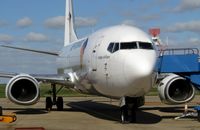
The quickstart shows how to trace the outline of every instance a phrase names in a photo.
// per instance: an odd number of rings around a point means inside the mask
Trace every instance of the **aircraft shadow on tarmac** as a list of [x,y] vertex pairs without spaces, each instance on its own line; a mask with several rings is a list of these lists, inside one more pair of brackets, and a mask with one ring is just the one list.
[[30,114],[31,115],[36,114],[34,115],[41,114],[47,114],[48,112],[46,110],[42,109],[27,109],[25,110],[16,111],[15,113],[18,114],[24,115],[22,114],[26,115]]
[[15,111],[13,113],[21,115],[25,114],[23,115],[34,115],[43,114],[47,114],[48,113],[45,109],[35,108],[34,109],[30,108],[4,108],[4,110],[10,110]]
[[[175,106],[171,107],[163,107],[159,108],[159,111],[169,113],[183,113],[184,112],[184,108],[179,106],[177,107],[178,106],[173,107]],[[187,107],[191,110],[188,110],[188,112],[193,112],[191,111],[192,107]]]
[[[100,119],[108,120],[113,121],[120,122],[120,109],[118,106],[110,104],[103,102],[95,102],[90,100],[88,101],[70,102],[65,105],[69,106],[62,111],[71,112],[84,112],[90,115]],[[182,114],[184,111],[183,107],[179,106],[167,106],[163,107],[163,106],[158,107],[160,106],[152,107],[154,106],[146,107],[146,106],[138,109],[136,113],[137,118],[136,123],[139,124],[154,124],[158,123],[163,119],[172,119],[176,117],[177,115],[177,113]],[[41,114],[48,114],[48,110],[47,112],[44,108],[36,108],[32,109],[28,108],[4,108],[4,110],[10,110],[15,111],[14,113],[21,115]],[[169,113],[166,115],[167,114],[163,115],[165,116],[156,114],[149,112],[145,112],[147,111],[151,111],[155,110],[159,111],[163,113]],[[191,110],[192,108],[190,105],[188,113],[189,112],[194,112]],[[56,111],[55,107],[52,111]]]
[[[160,116],[162,119],[173,119],[178,116],[176,115],[179,114],[179,116],[183,114],[184,112],[184,107],[182,106],[183,107],[179,106],[164,106],[166,107],[160,106],[162,107],[149,107],[141,108],[141,110],[157,110],[163,113],[168,113],[166,116],[166,114],[163,116],[164,115]],[[193,112],[195,111],[191,109],[193,109],[192,105],[191,107],[190,105],[188,108],[188,112],[187,110],[188,113]],[[186,117],[189,118],[196,118],[194,117],[190,116],[192,117]]]
[[[157,110],[161,112],[170,113],[183,113],[184,112],[184,108],[180,106],[168,106],[162,107],[164,106],[159,107],[155,107],[151,106],[152,107],[142,107],[141,110]],[[187,108],[189,109],[188,112],[194,112],[190,109],[194,108],[191,106]]]
[[[107,104],[99,102],[86,101],[82,101],[80,102],[71,102],[67,104],[65,104],[69,106],[73,109],[77,109],[78,111],[85,112],[90,115],[101,119],[113,121],[120,122],[120,108],[117,106],[111,104]],[[158,123],[163,119],[160,116],[152,113],[145,112],[139,109],[137,112],[136,117],[137,118],[135,123],[140,124],[153,124]]]

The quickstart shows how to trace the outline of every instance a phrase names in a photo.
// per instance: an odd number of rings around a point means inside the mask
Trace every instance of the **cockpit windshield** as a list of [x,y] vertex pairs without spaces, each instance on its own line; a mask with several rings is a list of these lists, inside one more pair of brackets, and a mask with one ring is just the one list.
[[142,49],[153,50],[153,46],[152,43],[145,42],[141,42],[137,41],[138,42],[128,42],[114,43],[114,42],[109,44],[108,48],[106,49],[111,53],[113,53],[119,50],[138,49]]
[[137,43],[135,42],[132,42],[128,43],[120,43],[120,49],[137,49]]
[[140,50],[141,49],[153,49],[153,48],[152,44],[144,42],[138,42]]

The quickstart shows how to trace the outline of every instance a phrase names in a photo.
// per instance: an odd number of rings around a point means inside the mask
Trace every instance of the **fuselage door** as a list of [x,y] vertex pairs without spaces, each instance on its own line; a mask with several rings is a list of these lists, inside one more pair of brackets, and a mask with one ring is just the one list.
[[93,50],[92,51],[92,60],[91,58],[92,66],[92,71],[97,71],[97,66],[98,62],[97,64],[98,60],[98,55],[99,51],[98,53],[99,49],[99,48],[102,42],[102,38],[99,38],[96,42],[96,43]]
[[91,59],[92,63],[91,61],[92,65],[92,71],[97,71],[97,46],[95,44],[95,47],[92,52],[92,61]]

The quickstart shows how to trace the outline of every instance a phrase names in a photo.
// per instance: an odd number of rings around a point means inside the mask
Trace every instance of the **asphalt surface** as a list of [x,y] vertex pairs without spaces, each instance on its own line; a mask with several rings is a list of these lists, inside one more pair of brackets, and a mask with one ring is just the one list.
[[[196,117],[189,117],[176,120],[174,118],[181,115],[184,110],[184,105],[179,105],[173,106],[165,105],[160,102],[158,97],[151,96],[146,98],[146,104],[137,111],[137,118],[136,123],[130,124],[120,124],[120,111],[118,105],[118,101],[106,98],[100,97],[76,97],[64,98],[65,103],[64,110],[65,111],[59,112],[55,109],[50,112],[44,111],[44,103],[45,99],[42,98],[39,103],[35,105],[26,107],[16,105],[12,103],[6,99],[0,99],[0,104],[4,109],[3,113],[6,114],[15,113],[17,116],[17,121],[10,124],[0,123],[0,130],[15,130],[16,128],[37,127],[42,127],[46,130],[126,130],[144,130],[148,129],[157,130],[167,130],[171,129],[176,130],[200,130],[200,122],[197,121]],[[198,95],[193,102],[189,103],[189,113],[194,111],[192,107],[198,105],[200,101],[200,97]]]

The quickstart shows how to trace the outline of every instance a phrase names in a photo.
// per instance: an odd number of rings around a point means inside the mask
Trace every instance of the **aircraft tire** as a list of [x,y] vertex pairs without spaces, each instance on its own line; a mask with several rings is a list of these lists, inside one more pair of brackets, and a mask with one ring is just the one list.
[[135,123],[136,121],[136,115],[137,107],[133,106],[132,110],[131,111],[131,117],[130,121],[131,123]]
[[125,105],[121,107],[121,120],[122,124],[126,124],[129,123],[128,116],[128,109],[127,105]]
[[198,115],[197,114],[197,119],[200,123],[200,111],[197,111]]
[[52,109],[53,103],[51,97],[46,97],[46,105],[45,109],[48,111],[51,111]]
[[63,101],[63,97],[58,97],[57,100],[56,104],[58,112],[59,111],[63,111],[63,107],[64,109],[63,104],[64,104]]
[[0,116],[4,115],[3,114],[3,111],[1,105],[0,107]]

